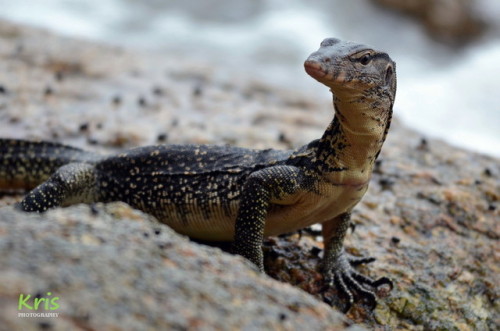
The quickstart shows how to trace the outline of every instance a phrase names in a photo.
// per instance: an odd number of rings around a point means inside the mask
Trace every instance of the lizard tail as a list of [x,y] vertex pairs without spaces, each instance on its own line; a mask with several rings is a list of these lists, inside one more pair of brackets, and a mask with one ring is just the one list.
[[33,188],[49,178],[57,169],[66,164],[75,162],[82,163],[94,163],[101,158],[99,155],[76,148],[52,142],[38,141],[31,141],[11,139],[0,139],[0,191],[5,190],[17,190],[21,189],[28,190]]

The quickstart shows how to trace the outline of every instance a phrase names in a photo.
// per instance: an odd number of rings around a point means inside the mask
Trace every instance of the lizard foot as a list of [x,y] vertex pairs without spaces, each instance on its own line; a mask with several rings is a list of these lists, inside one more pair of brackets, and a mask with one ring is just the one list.
[[376,280],[363,275],[355,270],[353,267],[362,264],[370,263],[376,260],[372,257],[363,258],[351,257],[347,257],[345,253],[342,253],[333,264],[332,268],[324,271],[325,277],[325,283],[327,287],[331,287],[335,284],[340,293],[347,297],[347,303],[343,310],[344,314],[350,309],[354,302],[354,294],[359,298],[365,300],[373,311],[376,305],[376,296],[373,290],[383,285],[388,285],[392,291],[393,287],[393,283],[388,277],[382,277]]

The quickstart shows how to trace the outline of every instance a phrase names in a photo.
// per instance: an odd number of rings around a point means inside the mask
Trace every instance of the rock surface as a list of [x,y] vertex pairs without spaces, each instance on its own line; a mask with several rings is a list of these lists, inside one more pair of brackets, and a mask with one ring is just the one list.
[[[29,215],[5,209],[0,213],[0,260],[0,328],[4,330],[109,330],[128,329],[132,330],[243,329],[301,329],[310,328],[318,330],[347,328],[346,318],[307,294],[287,284],[277,282],[250,268],[248,262],[223,253],[218,249],[197,245],[178,235],[169,228],[121,203],[105,206],[99,205],[92,208],[83,205],[50,212],[43,216]],[[59,308],[50,312],[57,312],[60,318],[37,318],[17,317],[19,293],[43,297],[58,297]],[[31,312],[25,308],[21,312]]]
[[485,32],[488,26],[487,20],[481,15],[481,11],[478,9],[479,1],[473,0],[409,0],[405,1],[393,0],[372,0],[376,3],[395,10],[399,11],[415,18],[424,26],[430,35],[439,40],[454,44],[461,44],[475,39]]
[[[342,305],[335,292],[321,293],[322,280],[316,269],[323,245],[313,230],[266,240],[266,268],[271,276],[302,288],[320,299],[316,300],[300,291],[257,274],[243,260],[181,239],[165,227],[120,204],[106,207],[72,207],[37,216],[16,213],[8,207],[0,208],[0,297],[1,301],[0,324],[24,328],[91,329],[171,326],[178,327],[236,328],[241,326],[286,329],[331,329],[347,327],[342,318],[320,300]],[[301,145],[319,137],[333,114],[330,103],[301,93],[271,86],[214,66],[158,54],[139,54],[112,47],[59,37],[45,32],[0,21],[0,136],[49,139],[102,152],[153,143],[228,143],[257,148],[288,148]],[[391,293],[381,288],[379,304],[373,313],[360,302],[346,315],[350,320],[375,328],[466,330],[496,329],[500,326],[498,275],[500,271],[500,210],[500,161],[496,159],[451,147],[408,130],[395,120],[368,193],[356,209],[353,218],[356,229],[347,240],[346,249],[354,255],[374,255],[378,260],[362,271],[369,276],[390,276],[397,286]],[[62,318],[43,320],[16,317],[19,292],[43,295],[50,290],[60,296]],[[15,192],[0,197],[0,207],[10,204],[21,196]]]

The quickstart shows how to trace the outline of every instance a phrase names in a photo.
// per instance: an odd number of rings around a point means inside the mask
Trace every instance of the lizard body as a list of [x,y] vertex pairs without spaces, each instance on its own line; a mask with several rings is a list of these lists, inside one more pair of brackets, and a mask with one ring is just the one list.
[[[373,168],[389,128],[396,89],[395,64],[387,54],[362,45],[331,38],[323,41],[319,50],[311,55],[304,64],[308,74],[331,89],[334,96],[335,116],[321,138],[292,151],[256,150],[227,146],[191,145],[164,145],[141,147],[110,156],[102,156],[55,143],[0,139],[0,189],[24,188],[32,189],[20,203],[20,208],[26,211],[44,211],[50,208],[76,203],[123,201],[156,217],[179,232],[195,238],[210,240],[233,240],[235,252],[246,257],[263,271],[262,240],[264,236],[286,233],[317,223],[322,223],[325,248],[323,267],[326,282],[331,285],[335,282],[348,298],[348,307],[353,301],[352,290],[375,304],[375,296],[369,288],[391,283],[386,277],[375,281],[356,272],[343,251],[343,242],[349,222],[350,212],[366,192]],[[358,262],[370,262],[366,259]]]

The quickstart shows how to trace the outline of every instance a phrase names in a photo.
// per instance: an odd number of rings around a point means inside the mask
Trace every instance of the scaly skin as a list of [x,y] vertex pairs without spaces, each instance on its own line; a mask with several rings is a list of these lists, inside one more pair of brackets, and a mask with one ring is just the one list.
[[22,210],[40,212],[55,207],[78,203],[121,201],[152,215],[182,234],[205,240],[234,240],[233,251],[247,258],[263,271],[262,241],[264,236],[286,233],[317,223],[322,223],[325,246],[323,269],[327,286],[337,284],[348,300],[347,310],[354,301],[353,292],[365,298],[374,306],[376,297],[370,288],[392,283],[385,277],[375,281],[356,272],[350,265],[369,262],[374,259],[349,260],[343,252],[343,242],[349,223],[350,212],[366,192],[373,168],[389,128],[396,89],[395,64],[386,53],[376,51],[369,47],[332,38],[323,41],[319,50],[311,55],[304,64],[308,74],[331,89],[334,96],[335,116],[322,137],[294,151],[254,150],[223,146],[193,145],[165,145],[136,148],[114,156],[100,156],[67,146],[45,142],[29,142],[18,140],[0,139],[0,189],[29,188],[39,185],[26,195],[19,205]]

